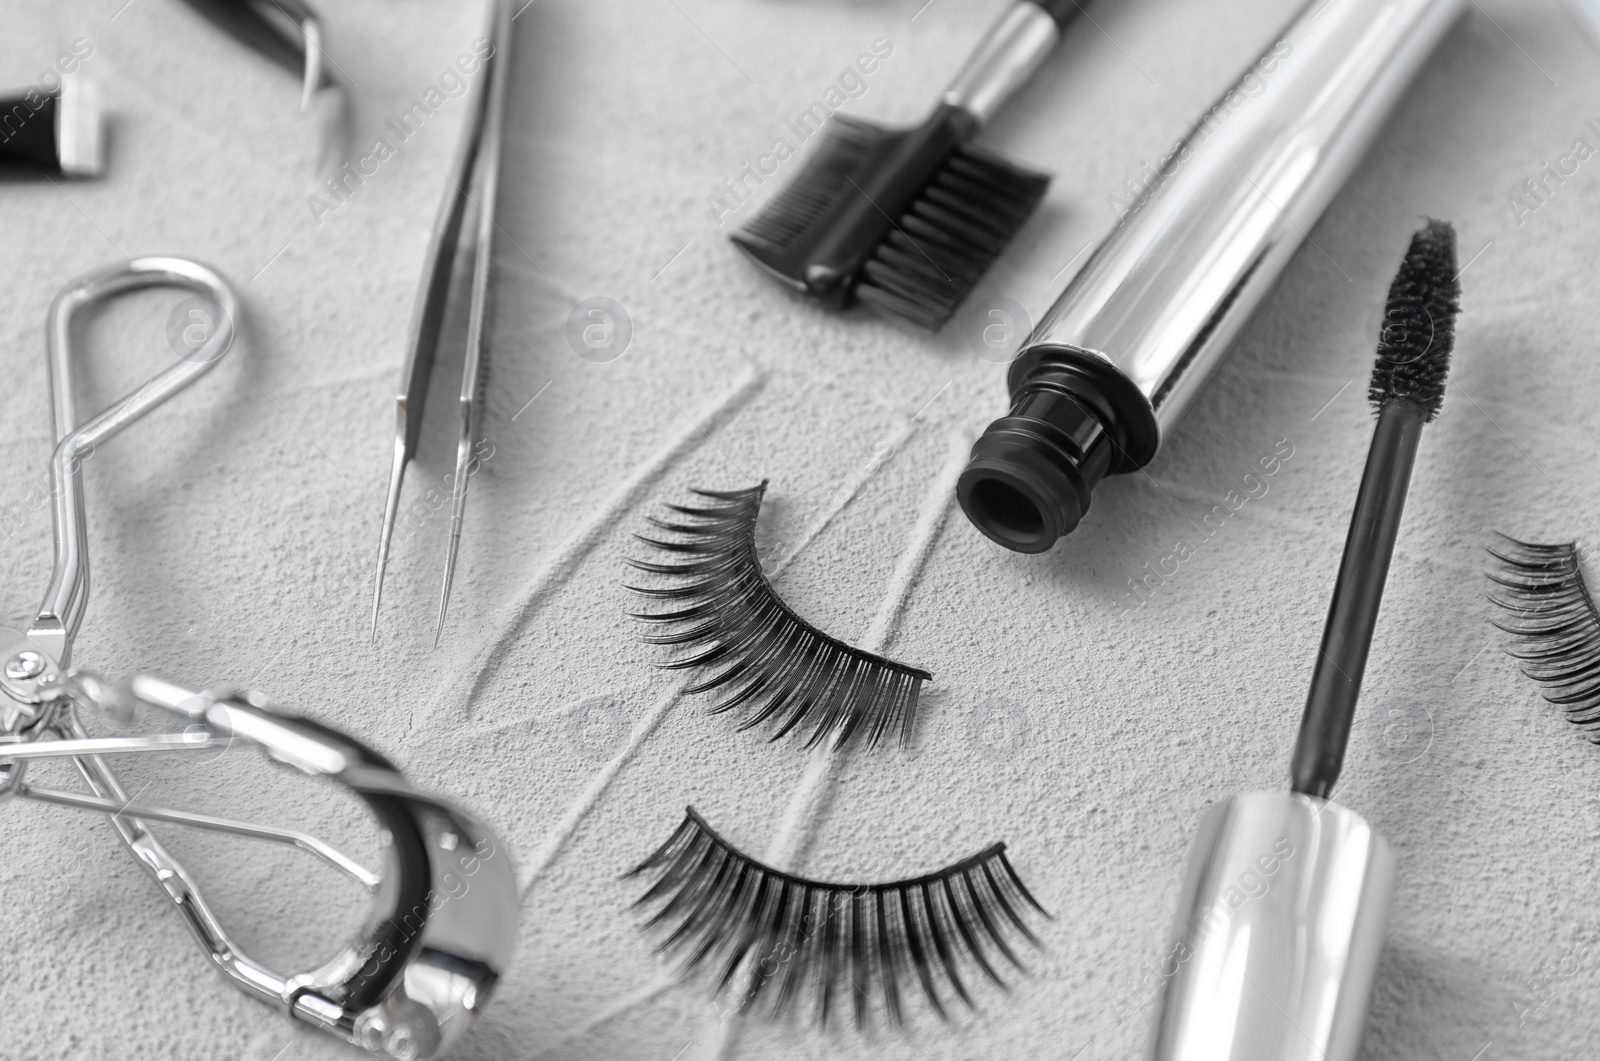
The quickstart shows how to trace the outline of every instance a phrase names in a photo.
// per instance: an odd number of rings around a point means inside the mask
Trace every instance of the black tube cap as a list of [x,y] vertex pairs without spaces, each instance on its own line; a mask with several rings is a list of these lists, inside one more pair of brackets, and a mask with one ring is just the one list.
[[1095,436],[1085,449],[1052,440],[1037,430],[1039,423],[1014,415],[995,422],[975,444],[970,462],[957,481],[957,495],[964,512],[977,528],[994,541],[1017,552],[1038,553],[1050,550],[1060,538],[1074,530],[1090,506],[1092,492],[1110,464],[1111,438],[1097,424],[1086,433]]
[[[992,423],[974,445],[971,460],[957,482],[957,498],[968,519],[986,536],[1009,549],[1024,553],[1042,553],[1075,528],[1090,507],[1093,490],[1106,475],[1140,466],[1153,454],[1156,434],[1153,419],[1129,411],[1148,407],[1117,393],[1119,381],[1094,359],[1070,350],[1038,348],[1025,352],[1011,374],[1012,405],[1009,415]],[[1135,424],[1137,439],[1129,439],[1128,423]]]

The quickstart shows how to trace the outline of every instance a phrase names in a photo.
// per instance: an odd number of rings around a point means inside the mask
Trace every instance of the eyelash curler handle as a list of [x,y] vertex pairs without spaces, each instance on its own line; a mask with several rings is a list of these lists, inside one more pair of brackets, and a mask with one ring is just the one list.
[[[464,1036],[510,962],[519,897],[508,854],[486,828],[447,801],[412,787],[394,765],[370,748],[326,726],[281,711],[254,694],[228,689],[199,692],[142,675],[120,690],[67,665],[88,598],[87,536],[80,463],[97,446],[129,427],[209,371],[230,347],[240,307],[228,283],[206,266],[183,258],[141,258],[80,278],[67,286],[52,305],[47,331],[55,449],[50,460],[56,559],[40,614],[28,634],[0,628],[0,799],[13,796],[105,813],[123,843],[173,903],[215,966],[239,989],[331,1034],[399,1061],[431,1061]],[[161,821],[293,845],[333,865],[375,893],[366,924],[333,960],[309,972],[281,976],[242,953],[208,905],[197,883],[151,831],[147,821]],[[381,877],[305,832],[134,803],[107,762],[108,755],[226,750],[233,745],[259,748],[273,760],[347,788],[367,804],[382,831],[386,868]],[[185,337],[176,364],[80,425],[73,389],[72,322],[78,311],[121,292],[154,284],[184,288],[204,296],[201,334]],[[85,705],[122,720],[141,709],[158,711],[187,724],[185,730],[151,736],[91,737],[77,715]],[[35,758],[71,758],[90,789],[87,793],[35,789],[27,783],[27,767]]]
[[[89,589],[87,532],[80,463],[98,447],[210,372],[230,348],[240,307],[232,288],[213,269],[192,260],[173,257],[141,258],[78,278],[59,293],[51,306],[46,333],[51,378],[53,436],[59,441],[51,459],[52,515],[56,553],[50,583],[28,636],[46,648],[63,667],[70,663],[71,646],[87,604]],[[81,426],[78,422],[73,385],[72,322],[79,310],[125,291],[152,285],[166,285],[186,289],[208,300],[212,320],[207,321],[208,339],[157,376]]]

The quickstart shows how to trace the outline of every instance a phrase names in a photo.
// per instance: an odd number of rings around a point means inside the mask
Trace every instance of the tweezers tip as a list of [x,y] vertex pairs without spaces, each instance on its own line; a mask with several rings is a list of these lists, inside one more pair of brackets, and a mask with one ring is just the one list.
[[436,621],[435,634],[432,648],[436,649],[440,647],[442,640],[442,635],[447,616],[450,590],[447,585],[441,597],[439,612]]
[[305,63],[300,110],[303,114],[311,109],[322,76],[320,27],[316,21],[308,19],[301,26],[304,41]]
[[437,649],[441,645],[443,631],[447,617],[449,604],[452,593],[459,537],[459,531],[452,536],[451,547],[447,560],[446,570],[440,596],[433,647]]
[[378,574],[373,598],[370,627],[370,643],[374,645],[377,643],[382,592],[382,570]]
[[453,588],[455,561],[455,552],[453,548],[448,559],[446,572],[441,590],[433,646],[436,650],[440,645],[448,613],[448,609]]
[[371,612],[370,641],[375,645],[377,641],[383,591],[393,524],[386,520],[380,539],[379,553],[375,573]]

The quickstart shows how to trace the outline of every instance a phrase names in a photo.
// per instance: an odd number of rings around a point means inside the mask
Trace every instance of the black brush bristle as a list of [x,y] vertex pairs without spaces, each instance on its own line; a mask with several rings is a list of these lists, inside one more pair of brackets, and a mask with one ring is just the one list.
[[1506,545],[1488,551],[1502,563],[1502,570],[1488,576],[1503,590],[1489,599],[1512,614],[1512,618],[1494,625],[1517,638],[1519,645],[1509,653],[1524,664],[1524,673],[1543,687],[1545,699],[1564,710],[1568,720],[1586,732],[1589,739],[1600,744],[1600,613],[1582,572],[1577,543],[1545,545],[1522,542],[1502,535]]
[[1019,970],[1024,969],[1013,946],[1018,937],[1038,948],[1040,941],[1024,918],[1030,910],[1049,917],[1020,879],[1000,843],[933,874],[886,884],[847,884],[816,881],[778,871],[743,854],[713,830],[692,807],[671,838],[627,876],[650,874],[654,883],[635,904],[655,910],[645,927],[667,932],[656,950],[680,959],[680,975],[701,973],[713,981],[712,997],[730,998],[733,1010],[743,1011],[768,998],[770,1017],[782,1018],[799,993],[810,993],[812,1016],[825,1029],[830,1012],[850,997],[857,1027],[865,1025],[867,1009],[882,1009],[891,1025],[902,1025],[901,986],[919,985],[931,1008],[943,1019],[950,1001],[975,1007],[963,974],[977,971],[1003,989],[1006,985],[994,968],[1002,959]]
[[1002,160],[963,148],[954,152],[867,261],[857,295],[862,301],[934,331],[945,323],[1026,222],[1048,190],[1050,177],[1016,167]]
[[755,529],[766,484],[736,492],[694,491],[708,502],[697,506],[669,506],[679,518],[670,522],[653,518],[649,522],[675,536],[671,541],[640,537],[646,544],[687,559],[668,564],[628,560],[638,570],[666,577],[669,584],[656,588],[628,587],[642,596],[677,605],[671,612],[635,613],[635,618],[671,631],[643,638],[648,643],[686,648],[692,654],[662,665],[670,669],[701,668],[715,671],[687,691],[695,693],[719,689],[725,694],[712,711],[749,710],[739,729],[753,728],[770,720],[776,724],[775,741],[803,724],[811,726],[808,748],[832,734],[836,748],[862,736],[870,748],[897,731],[902,747],[910,742],[920,690],[931,674],[852,646],[815,628],[793,612],[781,599],[762,570],[755,543]]
[[731,239],[744,253],[781,282],[837,309],[859,300],[932,330],[946,322],[1026,221],[1048,190],[1049,178],[963,146],[977,128],[971,116],[958,107],[943,106],[919,127],[893,131],[834,115],[822,144],[792,182]]
[[1437,416],[1443,401],[1460,306],[1460,290],[1455,231],[1451,223],[1430,219],[1425,227],[1413,234],[1410,247],[1390,289],[1368,397],[1376,409],[1393,400],[1407,400],[1422,407],[1429,423]]

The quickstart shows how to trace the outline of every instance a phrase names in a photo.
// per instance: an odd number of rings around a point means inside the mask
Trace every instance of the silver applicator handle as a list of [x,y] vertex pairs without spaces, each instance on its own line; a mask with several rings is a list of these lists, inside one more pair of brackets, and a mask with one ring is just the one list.
[[1394,858],[1387,844],[1360,815],[1337,804],[1293,793],[1263,792],[1240,795],[1211,807],[1203,819],[1178,907],[1177,926],[1155,969],[1161,995],[1147,1061],[1355,1061],[1383,942],[1394,882]]

